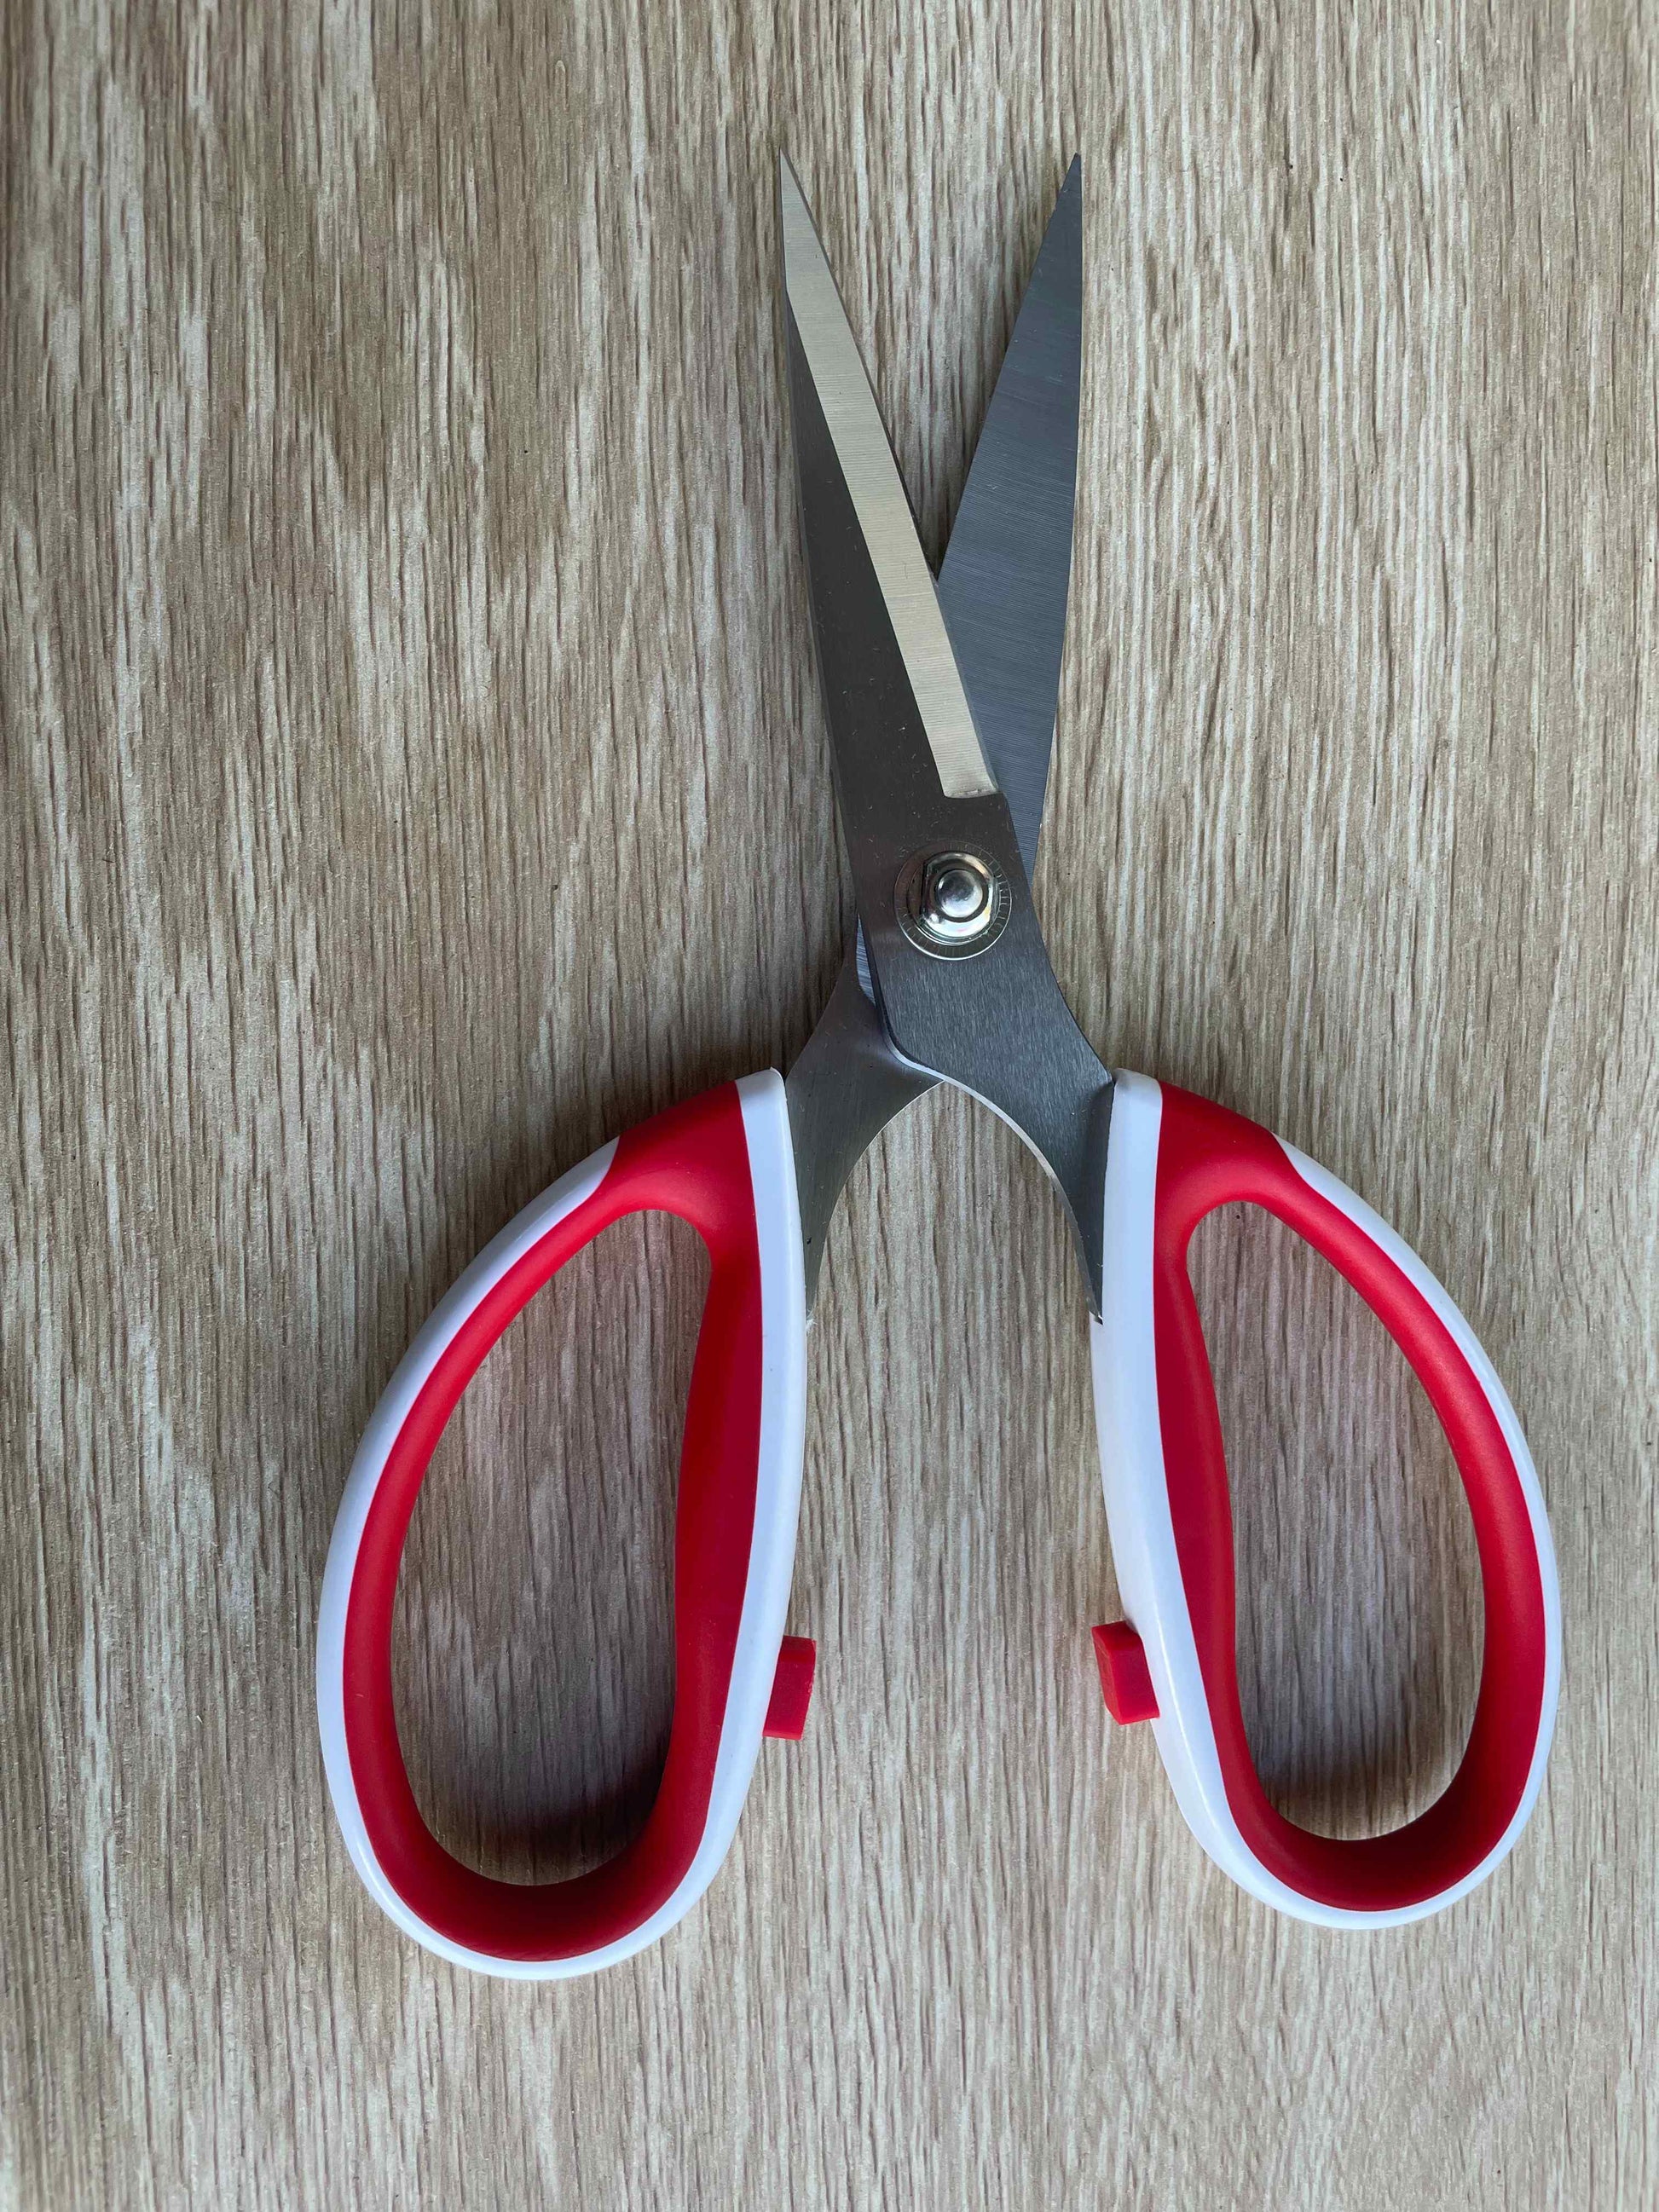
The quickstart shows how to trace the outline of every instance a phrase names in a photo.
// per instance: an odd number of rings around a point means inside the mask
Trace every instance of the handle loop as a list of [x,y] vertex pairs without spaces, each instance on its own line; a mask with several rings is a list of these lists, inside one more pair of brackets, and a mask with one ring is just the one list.
[[[781,1645],[793,1552],[804,1432],[804,1285],[793,1165],[781,1078],[770,1071],[673,1108],[602,1151],[526,1210],[481,1255],[433,1316],[390,1383],[354,1463],[330,1553],[319,1628],[317,1689],[325,1762],[337,1817],[360,1874],[387,1913],[429,1948],[466,1966],[524,1979],[577,1973],[629,1955],[670,1927],[706,1888],[730,1844],[759,1746]],[[489,1350],[540,1288],[578,1251],[625,1213],[671,1212],[699,1231],[710,1256],[710,1277],[690,1387],[681,1455],[675,1545],[675,1709],[659,1792],[641,1834],[607,1864],[571,1880],[537,1886],[501,1881],[465,1866],[430,1835],[408,1781],[393,1711],[390,1644],[396,1582],[411,1515],[439,1437]]]
[[[1407,1245],[1335,1178],[1243,1116],[1173,1087],[1132,1075],[1117,1079],[1107,1175],[1108,1308],[1096,1333],[1096,1377],[1107,1499],[1125,1599],[1146,1645],[1161,1715],[1153,1728],[1184,1812],[1208,1850],[1245,1887],[1299,1917],[1339,1924],[1415,1918],[1446,1905],[1485,1876],[1510,1848],[1536,1799],[1553,1720],[1559,1675],[1559,1616],[1553,1556],[1543,1501],[1516,1417],[1489,1361],[1451,1299]],[[1408,1358],[1445,1431],[1472,1513],[1486,1598],[1485,1650],[1473,1728],[1458,1772],[1432,1807],[1396,1832],[1352,1842],[1320,1837],[1288,1821],[1268,1803],[1249,1748],[1237,1686],[1232,1521],[1224,1451],[1211,1367],[1188,1271],[1188,1245],[1200,1219],[1235,1200],[1260,1205],[1303,1237],[1358,1291]]]

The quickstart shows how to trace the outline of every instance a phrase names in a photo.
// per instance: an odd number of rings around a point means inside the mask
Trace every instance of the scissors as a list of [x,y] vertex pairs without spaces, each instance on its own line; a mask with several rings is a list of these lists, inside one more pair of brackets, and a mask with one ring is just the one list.
[[[802,534],[841,823],[855,889],[857,926],[827,1007],[793,1067],[726,1083],[633,1129],[565,1176],[501,1231],[439,1305],[386,1389],[350,1470],[325,1574],[316,1666],[321,1738],[333,1806],[351,1856],[372,1894],[401,1929],[450,1961],[510,1978],[563,1978],[627,1958],[672,1927],[708,1887],[732,1842],[763,1735],[799,1736],[811,1687],[813,1645],[785,1634],[804,1451],[805,1337],[830,1218],[851,1168],[893,1115],[941,1080],[968,1091],[1010,1121],[1047,1169],[1065,1212],[1091,1315],[1092,1370],[1103,1491],[1125,1619],[1092,1632],[1104,1698],[1117,1722],[1149,1723],[1182,1814],[1214,1863],[1267,1905],[1326,1927],[1384,1927],[1429,1916],[1480,1883],[1511,1848],[1538,1796],[1558,1702],[1561,1626],[1552,1539],[1538,1480],[1512,1404],[1468,1324],[1419,1257],[1335,1176],[1233,1110],[1139,1074],[1108,1072],[1079,1030],[1053,975],[1030,890],[1055,722],[1071,560],[1083,327],[1082,173],[1074,161],[1057,199],[989,406],[941,570],[931,573],[862,361],[799,183],[780,161],[784,331]],[[675,1706],[659,1791],[641,1834],[609,1863],[568,1881],[528,1886],[489,1878],[453,1857],[428,1831],[407,1778],[394,1712],[390,1647],[395,1586],[411,1514],[438,1438],[489,1350],[548,1279],[612,1222],[643,1209],[677,1214],[701,1233],[711,1265],[684,1419],[675,1532]],[[1470,1504],[1483,1583],[1485,1651],[1465,1756],[1439,1800],[1394,1832],[1350,1841],[1316,1835],[1280,1816],[1258,1779],[1240,1709],[1230,1488],[1212,1372],[1186,1266],[1189,1238],[1203,1216],[1242,1200],[1285,1221],[1352,1284],[1407,1357],[1442,1423]]]

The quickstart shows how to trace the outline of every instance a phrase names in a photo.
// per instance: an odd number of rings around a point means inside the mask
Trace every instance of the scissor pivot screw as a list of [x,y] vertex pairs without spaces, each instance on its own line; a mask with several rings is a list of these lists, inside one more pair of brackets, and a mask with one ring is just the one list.
[[976,854],[955,849],[915,855],[900,872],[895,902],[900,925],[909,941],[924,952],[940,957],[969,957],[985,951],[1000,935],[1008,918],[1012,901],[1006,879],[993,862]]
[[930,925],[938,927],[961,927],[979,921],[988,911],[991,888],[982,872],[975,867],[966,856],[951,855],[928,864],[924,885],[924,913]]

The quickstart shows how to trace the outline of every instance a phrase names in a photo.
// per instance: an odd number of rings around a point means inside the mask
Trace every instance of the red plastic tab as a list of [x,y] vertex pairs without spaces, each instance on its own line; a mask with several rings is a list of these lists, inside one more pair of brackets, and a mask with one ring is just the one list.
[[1105,1703],[1114,1720],[1124,1726],[1158,1717],[1158,1708],[1141,1638],[1127,1623],[1121,1622],[1095,1626],[1091,1632]]
[[763,1731],[766,1737],[794,1741],[803,1737],[814,1683],[816,1666],[816,1644],[812,1639],[786,1635],[782,1639]]

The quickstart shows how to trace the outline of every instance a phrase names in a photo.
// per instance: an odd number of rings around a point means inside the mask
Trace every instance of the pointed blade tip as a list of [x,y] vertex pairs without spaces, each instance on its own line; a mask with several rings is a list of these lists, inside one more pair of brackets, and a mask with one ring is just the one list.
[[821,258],[823,251],[811,211],[788,153],[780,147],[778,160],[778,203],[781,242],[782,276],[786,296],[792,295],[814,248]]
[[1068,213],[1074,209],[1080,210],[1083,186],[1082,155],[1074,155],[1066,170],[1055,201],[1051,221],[1064,210]]

